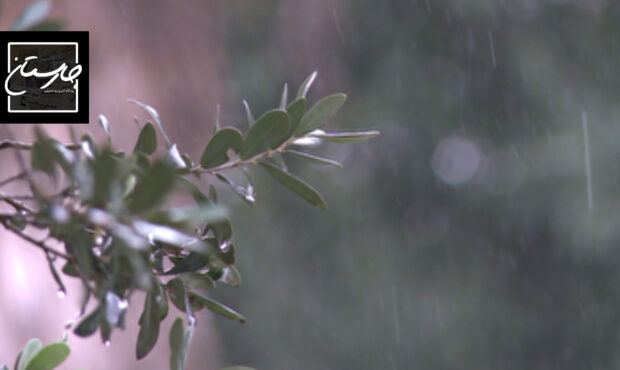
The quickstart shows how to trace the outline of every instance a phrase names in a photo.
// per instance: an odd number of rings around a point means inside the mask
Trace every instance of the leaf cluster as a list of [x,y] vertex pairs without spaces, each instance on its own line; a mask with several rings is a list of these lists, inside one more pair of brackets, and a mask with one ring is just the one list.
[[[139,130],[133,150],[126,152],[113,147],[113,129],[105,116],[99,116],[99,122],[108,137],[102,145],[87,134],[67,145],[56,140],[39,127],[34,130],[36,139],[32,145],[8,140],[0,143],[0,149],[13,148],[18,152],[22,173],[2,182],[23,181],[29,190],[29,194],[0,196],[15,211],[0,214],[0,222],[4,227],[42,250],[48,259],[50,270],[61,294],[65,293],[64,278],[78,278],[84,288],[80,320],[72,329],[76,336],[86,337],[98,333],[104,343],[109,343],[113,330],[125,327],[125,314],[129,304],[143,296],[143,306],[135,354],[139,360],[150,352],[158,340],[161,322],[168,316],[171,304],[186,316],[187,326],[180,317],[175,322],[169,335],[171,351],[170,363],[171,369],[182,369],[196,320],[195,313],[204,309],[242,323],[246,321],[245,317],[234,309],[211,298],[208,293],[221,283],[235,287],[241,285],[241,275],[235,266],[236,248],[227,208],[219,203],[215,182],[223,183],[248,203],[255,203],[256,197],[253,182],[247,169],[254,165],[262,168],[278,182],[312,206],[326,210],[326,203],[315,188],[288,171],[285,160],[291,156],[330,166],[341,166],[335,161],[310,153],[308,149],[324,141],[353,142],[377,136],[377,131],[325,133],[322,128],[345,102],[345,94],[335,94],[322,98],[307,109],[307,92],[316,76],[316,71],[304,81],[290,105],[286,85],[278,108],[266,112],[255,120],[246,102],[248,128],[245,133],[234,127],[221,127],[217,116],[215,130],[197,162],[179,150],[166,133],[160,116],[154,108],[141,102],[130,100],[146,111],[150,120],[142,125],[136,120]],[[175,194],[186,194],[194,203],[170,207],[168,200]],[[243,184],[232,181],[230,171],[240,171],[248,181]],[[33,239],[31,229],[45,230],[48,236],[43,239]],[[30,152],[29,159],[21,154]]]

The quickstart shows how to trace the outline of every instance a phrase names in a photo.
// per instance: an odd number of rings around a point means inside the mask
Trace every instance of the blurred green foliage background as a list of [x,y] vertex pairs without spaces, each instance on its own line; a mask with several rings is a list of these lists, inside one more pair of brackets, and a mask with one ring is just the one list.
[[[260,173],[257,185],[258,201],[254,208],[241,204],[233,210],[243,284],[238,290],[218,290],[215,295],[246,313],[250,323],[242,326],[219,319],[215,323],[224,339],[224,363],[244,363],[263,369],[610,369],[620,365],[618,270],[619,257],[619,109],[620,5],[611,1],[464,0],[364,1],[349,2],[228,2],[219,6],[226,41],[225,50],[235,94],[246,98],[257,112],[274,105],[279,95],[278,83],[299,82],[314,68],[320,73],[309,99],[337,89],[348,93],[349,101],[328,127],[380,129],[383,136],[369,142],[344,148],[326,145],[323,151],[345,162],[344,170],[289,164],[318,187],[331,207],[326,213],[311,209]],[[585,132],[588,137],[591,188],[587,186]]]

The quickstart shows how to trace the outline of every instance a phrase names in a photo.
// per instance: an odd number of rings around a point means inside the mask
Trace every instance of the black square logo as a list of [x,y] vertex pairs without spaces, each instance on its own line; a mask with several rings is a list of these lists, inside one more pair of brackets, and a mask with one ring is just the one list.
[[0,124],[15,123],[88,123],[89,115],[88,31],[68,32],[0,32],[0,66],[2,71],[0,75],[4,83],[0,95]]

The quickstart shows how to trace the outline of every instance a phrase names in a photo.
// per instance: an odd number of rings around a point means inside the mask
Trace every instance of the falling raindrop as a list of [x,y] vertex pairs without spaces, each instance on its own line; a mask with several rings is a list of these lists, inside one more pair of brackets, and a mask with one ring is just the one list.
[[497,62],[495,48],[493,36],[493,34],[491,30],[488,31],[490,46],[491,51],[492,63],[493,67],[497,67]]

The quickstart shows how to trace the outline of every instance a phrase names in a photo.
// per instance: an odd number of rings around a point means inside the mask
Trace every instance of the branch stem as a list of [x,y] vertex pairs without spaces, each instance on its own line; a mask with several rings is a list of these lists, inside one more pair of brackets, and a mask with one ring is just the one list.
[[72,257],[62,252],[56,250],[48,246],[42,241],[35,239],[24,233],[22,231],[8,223],[8,219],[4,218],[0,218],[0,222],[5,228],[26,241],[41,249],[47,253],[64,259],[68,261],[73,261]]

